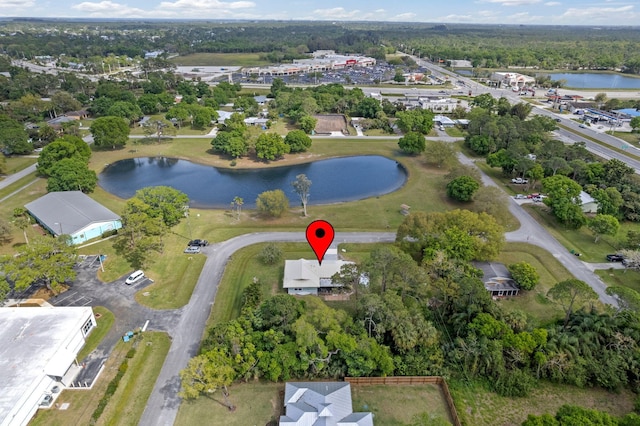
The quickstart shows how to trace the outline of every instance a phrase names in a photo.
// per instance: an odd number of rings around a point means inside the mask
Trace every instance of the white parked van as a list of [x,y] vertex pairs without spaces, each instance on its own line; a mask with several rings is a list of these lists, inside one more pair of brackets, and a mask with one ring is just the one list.
[[142,270],[138,270],[133,273],[125,280],[125,284],[130,285],[144,278],[144,273]]

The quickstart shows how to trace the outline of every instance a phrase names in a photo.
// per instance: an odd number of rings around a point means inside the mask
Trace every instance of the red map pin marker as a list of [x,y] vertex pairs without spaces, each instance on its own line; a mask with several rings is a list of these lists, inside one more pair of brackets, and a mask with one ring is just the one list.
[[331,224],[323,220],[316,220],[308,225],[306,232],[306,239],[315,253],[320,265],[327,250],[333,241],[335,234],[334,229]]

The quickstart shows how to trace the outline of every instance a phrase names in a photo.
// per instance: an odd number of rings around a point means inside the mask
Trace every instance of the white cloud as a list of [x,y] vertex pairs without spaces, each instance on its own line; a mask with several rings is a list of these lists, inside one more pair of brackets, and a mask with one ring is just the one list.
[[562,4],[560,2],[550,1],[552,2],[547,2],[543,4],[546,6],[558,6]]
[[391,20],[396,21],[409,21],[413,20],[416,16],[416,14],[414,13],[408,12],[410,13],[404,13],[396,15],[392,17],[391,16]]
[[255,2],[247,1],[223,2],[216,0],[178,0],[174,2],[166,1],[161,2],[157,9],[182,9],[194,12],[201,11],[203,12],[208,11],[222,12],[232,10],[252,8],[256,6]]
[[36,3],[32,0],[23,1],[19,0],[0,0],[0,9],[3,15],[10,16],[16,16],[16,12],[29,8],[33,7]]
[[80,3],[72,6],[72,8],[89,14],[92,16],[104,17],[102,16],[131,17],[145,16],[147,12],[141,9],[136,8],[132,8],[126,5],[106,0],[97,3],[87,2]]
[[503,6],[520,6],[536,4],[541,2],[541,0],[483,0],[480,2],[485,3],[501,4]]
[[596,20],[608,19],[615,17],[621,18],[620,14],[624,14],[624,18],[629,18],[629,13],[636,15],[632,11],[635,6],[629,5],[625,6],[619,7],[597,7],[575,8],[569,8],[562,16],[563,18],[598,19]]
[[342,7],[335,7],[337,8],[323,9],[317,9],[312,12],[313,16],[317,19],[353,19],[358,17],[362,18],[362,12],[356,9],[357,10],[348,11]]

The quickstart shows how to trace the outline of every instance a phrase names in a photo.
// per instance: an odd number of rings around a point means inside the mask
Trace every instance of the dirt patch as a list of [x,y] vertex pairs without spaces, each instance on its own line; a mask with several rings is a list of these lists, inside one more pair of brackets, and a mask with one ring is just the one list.
[[347,122],[345,116],[341,114],[329,114],[327,115],[314,115],[313,117],[318,120],[315,129],[316,134],[330,134],[334,132],[340,132],[348,136]]

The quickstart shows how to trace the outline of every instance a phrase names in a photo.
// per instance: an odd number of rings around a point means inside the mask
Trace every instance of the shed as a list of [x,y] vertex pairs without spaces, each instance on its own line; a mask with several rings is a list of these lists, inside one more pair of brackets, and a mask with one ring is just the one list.
[[64,192],[51,192],[25,205],[28,212],[41,225],[55,236],[65,234],[70,236],[74,245],[102,235],[105,232],[121,228],[122,224],[119,216],[80,191],[66,191]]

